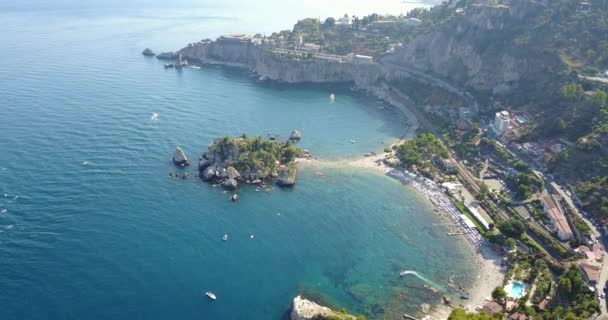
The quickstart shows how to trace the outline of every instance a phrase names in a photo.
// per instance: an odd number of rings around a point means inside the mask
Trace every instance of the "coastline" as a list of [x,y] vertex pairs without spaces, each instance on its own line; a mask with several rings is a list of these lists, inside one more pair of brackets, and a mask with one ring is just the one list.
[[[470,251],[470,256],[477,274],[471,286],[466,288],[470,298],[462,301],[461,306],[469,312],[477,312],[476,307],[482,307],[491,297],[491,292],[498,286],[502,285],[505,273],[501,265],[501,257],[493,251],[487,240],[475,229],[468,228],[460,219],[456,208],[451,201],[435,183],[425,178],[416,176],[406,171],[392,168],[383,163],[384,153],[378,155],[351,160],[331,161],[325,161],[317,159],[301,159],[297,162],[298,166],[315,167],[349,167],[362,169],[380,175],[384,175],[411,186],[436,209],[435,213],[447,229],[456,232],[462,232]],[[448,319],[453,307],[443,304],[436,304],[422,319],[430,320],[441,320]]]
[[[477,307],[484,305],[494,288],[503,282],[504,274],[500,266],[501,259],[497,254],[493,253],[488,243],[477,230],[472,230],[459,218],[460,214],[452,202],[434,182],[423,178],[419,179],[408,172],[400,171],[387,166],[382,161],[386,154],[380,151],[379,154],[356,159],[348,159],[333,161],[326,161],[318,159],[298,159],[296,162],[298,166],[347,167],[359,168],[371,172],[391,177],[405,184],[409,184],[433,205],[438,216],[445,224],[446,228],[463,233],[466,240],[471,249],[471,259],[477,270],[478,275],[468,290],[469,299],[463,301],[461,306],[471,312]],[[394,92],[385,84],[378,84],[371,81],[358,81],[356,76],[353,82],[357,90],[366,94],[380,99],[403,114],[406,120],[402,134],[393,142],[392,146],[411,136],[417,131],[421,124],[414,111],[410,109],[412,104],[408,97]],[[264,64],[251,64],[247,61],[235,60],[218,61],[207,57],[206,52],[198,52],[189,48],[184,48],[181,52],[187,57],[199,64],[214,64],[248,69],[256,74],[261,80],[278,81],[292,84],[301,83],[320,83],[351,82],[346,79],[337,79],[323,78],[324,80],[303,78],[290,78],[285,75],[271,74]],[[433,307],[430,312],[425,315],[423,319],[447,319],[452,308],[444,304],[440,304]],[[292,76],[303,75],[296,71]],[[275,62],[280,65],[281,61]]]

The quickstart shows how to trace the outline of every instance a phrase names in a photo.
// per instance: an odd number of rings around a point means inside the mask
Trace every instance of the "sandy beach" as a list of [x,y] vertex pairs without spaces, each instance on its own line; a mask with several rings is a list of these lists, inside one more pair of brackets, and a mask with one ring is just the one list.
[[[476,229],[468,227],[462,219],[461,215],[448,196],[432,181],[400,169],[395,169],[386,165],[382,161],[386,154],[380,154],[354,160],[334,161],[325,161],[317,159],[299,160],[299,166],[340,167],[348,166],[366,170],[391,177],[401,182],[412,186],[437,209],[436,214],[444,221],[447,228],[453,232],[462,232],[465,239],[471,249],[470,253],[478,275],[469,291],[469,299],[461,301],[463,305],[468,312],[476,312],[475,308],[483,306],[491,297],[491,293],[495,288],[503,283],[505,270],[501,267],[501,257],[493,251],[489,243]],[[440,320],[447,319],[452,309],[448,306],[441,304],[433,307],[429,313],[423,319],[431,319]],[[460,303],[454,303],[456,306]]]

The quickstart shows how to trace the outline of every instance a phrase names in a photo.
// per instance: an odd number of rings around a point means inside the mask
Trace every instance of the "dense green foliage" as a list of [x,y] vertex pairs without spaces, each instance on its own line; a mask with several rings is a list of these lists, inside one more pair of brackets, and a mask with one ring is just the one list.
[[432,161],[439,158],[447,159],[449,155],[447,150],[440,140],[430,133],[422,133],[406,141],[398,147],[396,152],[397,156],[403,165],[407,167],[417,166],[418,168],[427,169],[432,167]]
[[543,319],[556,319],[560,317],[563,319],[584,319],[588,318],[599,310],[599,307],[594,293],[590,291],[582,276],[575,266],[573,266],[562,274],[558,279],[558,290],[569,299],[570,303],[566,308],[556,308],[548,318],[543,315]]
[[294,161],[296,157],[300,154],[300,150],[294,146],[288,141],[284,143],[280,142],[264,140],[259,136],[252,138],[243,136],[236,139],[229,137],[225,137],[217,141],[217,146],[224,154],[228,154],[230,150],[238,150],[239,154],[238,160],[234,165],[237,170],[244,171],[260,170],[263,172],[271,172],[278,169],[281,164],[288,164]]
[[518,173],[518,174],[511,176],[507,181],[512,189],[515,190],[516,197],[523,200],[528,199],[533,195],[531,194],[541,191],[543,187],[543,181],[533,173]]
[[608,176],[603,176],[601,177],[597,177],[585,182],[583,182],[577,185],[576,190],[577,195],[585,202],[584,206],[587,211],[596,217],[604,219],[608,218]]
[[493,317],[484,313],[467,313],[465,310],[461,309],[453,309],[448,319],[449,320],[487,320],[502,319],[502,316],[500,314]]
[[492,292],[492,298],[496,300],[502,299],[506,299],[507,298],[507,294],[503,287],[501,286],[497,286]]
[[501,232],[507,236],[514,238],[520,238],[523,233],[525,232],[526,228],[526,226],[520,221],[516,219],[512,219],[504,221],[503,221],[498,224],[498,227]]

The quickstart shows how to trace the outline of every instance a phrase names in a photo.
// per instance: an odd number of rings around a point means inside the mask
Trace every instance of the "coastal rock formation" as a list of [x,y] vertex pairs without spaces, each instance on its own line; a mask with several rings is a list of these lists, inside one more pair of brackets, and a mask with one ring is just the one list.
[[302,136],[301,132],[297,130],[294,130],[290,135],[290,140],[295,141],[301,140]]
[[259,137],[253,138],[242,137],[236,138],[225,137],[217,139],[208,146],[208,150],[200,158],[198,167],[200,179],[220,183],[224,188],[232,190],[236,189],[239,183],[250,183],[255,184],[268,182],[275,179],[279,186],[294,186],[296,178],[296,171],[295,158],[301,156],[301,151],[288,142],[286,143],[263,140]]
[[294,185],[296,181],[296,178],[297,172],[295,164],[291,164],[289,165],[283,165],[279,168],[278,173],[277,185],[281,186],[282,187],[290,187]]
[[183,150],[179,147],[176,147],[176,149],[173,155],[172,159],[175,165],[183,167],[183,166],[187,166],[189,165],[189,161],[186,155]]
[[222,186],[227,189],[230,190],[234,190],[238,187],[238,183],[236,180],[236,179],[227,178],[222,182]]
[[156,58],[160,60],[174,60],[177,58],[177,54],[173,52],[164,52],[156,55]]
[[299,295],[294,298],[290,315],[290,320],[328,320],[332,319],[345,320],[356,320],[356,317],[352,315],[344,313],[339,313],[309,300],[306,300]]
[[149,56],[151,57],[156,55],[156,53],[149,48],[147,48],[143,50],[142,54],[145,56]]
[[317,83],[330,83],[355,82],[362,87],[373,84],[381,74],[381,69],[379,65],[374,63],[358,63],[350,61],[343,61],[326,59],[310,60],[297,60],[264,47],[250,42],[237,40],[227,37],[221,37],[214,41],[203,41],[191,44],[172,55],[182,54],[184,58],[193,63],[214,64],[243,67],[254,71],[262,79],[273,80],[291,83],[300,83],[304,82]]
[[326,307],[321,306],[311,301],[304,299],[300,296],[294,297],[292,309],[290,320],[303,320],[322,319],[326,319],[332,314],[332,310]]

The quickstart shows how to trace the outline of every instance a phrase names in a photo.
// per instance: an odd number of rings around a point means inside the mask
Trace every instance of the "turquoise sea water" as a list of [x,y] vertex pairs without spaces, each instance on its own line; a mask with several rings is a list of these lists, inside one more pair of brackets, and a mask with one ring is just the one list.
[[[297,187],[265,194],[243,187],[239,203],[230,203],[227,194],[195,179],[181,181],[167,175],[176,170],[169,161],[175,145],[181,145],[190,157],[196,159],[214,137],[225,135],[278,133],[285,135],[296,128],[303,132],[302,146],[325,159],[356,158],[369,151],[381,151],[384,145],[402,133],[404,118],[371,98],[352,95],[345,87],[289,86],[256,82],[246,71],[211,67],[166,71],[158,61],[142,57],[140,51],[147,46],[160,50],[177,49],[189,41],[245,29],[266,32],[288,27],[302,12],[285,11],[276,19],[260,14],[250,17],[248,8],[229,3],[223,7],[173,8],[81,8],[63,0],[60,7],[34,11],[37,2],[27,1],[21,6],[15,3],[0,12],[1,51],[0,80],[0,319],[281,319],[298,291],[337,307],[341,307],[376,318],[400,318],[399,312],[414,312],[421,302],[438,302],[440,296],[423,287],[428,284],[442,291],[450,275],[460,282],[469,282],[472,274],[464,244],[446,236],[429,207],[414,191],[386,177],[350,168],[339,169],[307,168],[300,171]],[[216,293],[218,301],[211,303],[202,296],[207,289]],[[400,270],[416,270],[420,276],[397,277]],[[331,91],[338,95],[335,104],[328,103]],[[226,232],[231,240],[220,241]]]

